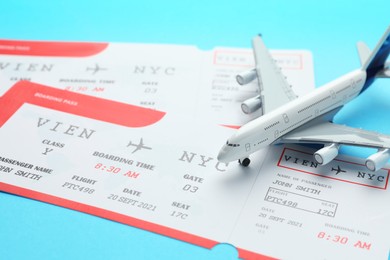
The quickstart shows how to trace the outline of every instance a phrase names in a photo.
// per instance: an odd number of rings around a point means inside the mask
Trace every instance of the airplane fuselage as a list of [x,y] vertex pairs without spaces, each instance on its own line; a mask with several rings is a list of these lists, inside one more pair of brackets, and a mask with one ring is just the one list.
[[276,143],[286,134],[303,125],[323,115],[344,105],[359,95],[366,81],[367,76],[365,71],[360,69],[351,72],[314,90],[314,91],[296,99],[242,126],[227,142],[221,150],[218,159],[223,162],[228,162],[248,157],[250,154],[271,144]]

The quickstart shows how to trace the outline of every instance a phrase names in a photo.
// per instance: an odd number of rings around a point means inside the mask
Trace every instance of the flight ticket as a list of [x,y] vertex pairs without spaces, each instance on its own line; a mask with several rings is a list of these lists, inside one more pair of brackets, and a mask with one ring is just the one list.
[[[387,168],[374,173],[366,170],[357,158],[340,157],[325,167],[318,166],[312,159],[313,150],[298,146],[276,146],[253,153],[252,164],[246,169],[235,163],[219,163],[216,158],[219,150],[237,126],[252,118],[240,116],[239,105],[242,100],[256,94],[256,85],[238,86],[234,80],[236,72],[252,68],[253,60],[250,50],[219,48],[209,51],[201,51],[191,46],[117,44],[22,42],[0,41],[0,90],[2,94],[0,98],[0,190],[7,192],[62,206],[106,218],[209,248],[221,242],[230,243],[238,249],[240,257],[262,259],[344,259],[347,255],[358,259],[386,259],[388,254],[389,210],[383,207],[389,199]],[[308,51],[273,51],[273,55],[297,93],[303,94],[313,88],[312,60]]]
[[[0,96],[18,81],[23,80],[31,81],[82,94],[114,100],[143,107],[160,110],[171,113],[196,116],[202,120],[203,115],[221,124],[240,125],[259,115],[246,115],[241,112],[240,105],[242,101],[255,95],[259,91],[256,82],[241,87],[236,82],[235,77],[237,73],[252,69],[254,65],[254,58],[251,50],[234,48],[218,48],[208,51],[201,51],[194,46],[139,44],[107,43],[74,43],[23,41],[8,41],[2,40],[0,44]],[[280,50],[271,52],[297,95],[303,95],[314,87],[313,67],[311,53],[307,51],[299,51]]]

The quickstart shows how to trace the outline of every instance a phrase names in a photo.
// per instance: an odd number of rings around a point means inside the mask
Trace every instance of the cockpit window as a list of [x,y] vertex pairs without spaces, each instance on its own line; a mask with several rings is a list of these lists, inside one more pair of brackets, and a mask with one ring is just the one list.
[[241,145],[239,144],[235,144],[229,143],[229,140],[228,142],[227,140],[226,145],[233,147],[237,147]]

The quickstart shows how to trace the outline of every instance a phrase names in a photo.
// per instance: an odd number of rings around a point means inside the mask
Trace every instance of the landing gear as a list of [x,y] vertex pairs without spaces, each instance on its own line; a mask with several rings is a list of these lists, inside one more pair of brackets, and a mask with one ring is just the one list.
[[245,167],[249,166],[250,162],[250,159],[248,158],[242,158],[244,159],[240,159],[238,160],[239,164]]

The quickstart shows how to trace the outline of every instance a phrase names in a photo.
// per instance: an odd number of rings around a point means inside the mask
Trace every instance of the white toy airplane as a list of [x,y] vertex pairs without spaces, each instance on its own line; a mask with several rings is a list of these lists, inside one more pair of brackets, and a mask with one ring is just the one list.
[[331,122],[332,118],[343,106],[366,90],[377,77],[390,78],[390,63],[385,63],[390,51],[390,25],[372,52],[362,41],[357,44],[362,67],[343,76],[323,86],[304,96],[298,98],[290,87],[265,46],[260,36],[255,37],[252,42],[256,64],[255,69],[243,73],[237,76],[238,83],[242,85],[258,79],[260,94],[243,102],[241,106],[244,113],[251,113],[262,107],[263,115],[242,126],[226,143],[219,152],[218,160],[226,163],[237,159],[244,166],[248,166],[250,162],[249,155],[271,144],[290,143],[323,144],[323,148],[314,153],[314,160],[321,165],[327,164],[337,156],[340,145],[350,145],[377,148],[378,152],[368,157],[365,164],[369,170],[376,171],[383,167],[390,157],[390,136],[382,135],[376,133],[335,124]]

